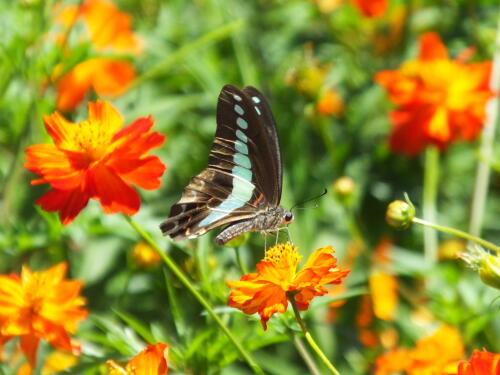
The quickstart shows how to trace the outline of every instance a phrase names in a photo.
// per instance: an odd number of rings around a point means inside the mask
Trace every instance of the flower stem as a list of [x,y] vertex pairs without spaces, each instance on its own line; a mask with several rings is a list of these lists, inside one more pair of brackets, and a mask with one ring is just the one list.
[[341,375],[338,371],[334,366],[328,359],[314,340],[308,330],[305,324],[300,315],[300,313],[296,305],[293,295],[290,295],[289,297],[296,319],[300,326],[304,334],[306,339],[310,346],[316,353],[322,361],[332,374],[337,375]]
[[[482,133],[480,151],[481,156],[478,161],[472,205],[469,232],[473,235],[478,237],[481,233],[482,222],[486,201],[489,183],[491,156],[492,158],[494,140],[496,123],[498,122],[499,102],[498,94],[487,103],[486,110],[487,114]],[[496,51],[494,55],[492,72],[490,80],[490,87],[493,92],[498,92],[500,89],[500,16],[497,24]]]
[[293,340],[296,348],[299,353],[303,359],[312,375],[321,375],[321,373],[316,364],[304,345],[300,337],[297,336],[297,334],[293,333]]
[[[424,177],[423,204],[423,211],[424,219],[430,222],[436,222],[436,203],[438,187],[439,169],[439,149],[433,146],[431,146],[426,148],[425,159]],[[437,262],[438,248],[438,239],[436,231],[428,227],[424,229],[424,244],[425,258],[428,265],[432,267]]]
[[144,230],[128,215],[124,215],[127,221],[142,238],[158,253],[168,268],[176,275],[179,280],[205,309],[211,317],[222,330],[237,349],[248,364],[256,374],[264,375],[264,373],[260,367],[256,364],[244,348],[241,343],[237,340],[215,312],[208,302],[195,288],[187,277],[169,256],[168,254],[161,250],[148,233]]
[[446,233],[454,235],[479,244],[484,247],[492,250],[500,254],[500,247],[490,242],[478,237],[457,229],[436,224],[433,223],[426,220],[420,219],[415,217],[411,222],[422,225],[425,227],[434,229]]

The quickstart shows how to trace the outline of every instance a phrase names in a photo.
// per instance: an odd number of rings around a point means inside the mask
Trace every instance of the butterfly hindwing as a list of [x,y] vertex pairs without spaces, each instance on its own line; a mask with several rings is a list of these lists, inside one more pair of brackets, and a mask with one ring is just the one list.
[[225,85],[219,96],[217,111],[217,128],[209,158],[208,167],[193,178],[184,190],[180,201],[171,208],[170,216],[161,226],[163,234],[169,235],[175,240],[197,237],[216,227],[250,219],[266,207],[279,205],[281,191],[281,160],[275,125],[270,109],[262,95],[254,87],[246,87],[243,91],[231,85]]

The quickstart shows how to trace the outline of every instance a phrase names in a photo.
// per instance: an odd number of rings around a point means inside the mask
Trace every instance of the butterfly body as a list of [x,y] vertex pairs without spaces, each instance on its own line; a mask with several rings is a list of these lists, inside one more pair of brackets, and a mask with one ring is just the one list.
[[160,225],[163,235],[169,235],[174,241],[197,237],[216,227],[227,226],[216,238],[217,243],[223,244],[235,237],[248,231],[272,232],[293,221],[293,214],[279,205],[281,196],[282,174],[281,157],[275,123],[269,105],[260,92],[252,87],[248,86],[242,90],[230,85],[225,85],[219,96],[217,111],[217,128],[208,163],[208,167],[192,178],[184,190],[181,199],[171,209],[169,218]]

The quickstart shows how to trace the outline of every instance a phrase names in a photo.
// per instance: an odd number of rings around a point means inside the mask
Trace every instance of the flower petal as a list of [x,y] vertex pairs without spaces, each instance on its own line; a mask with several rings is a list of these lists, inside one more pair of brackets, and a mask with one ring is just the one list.
[[158,343],[153,345],[148,345],[146,349],[141,352],[128,362],[127,368],[134,369],[134,375],[166,375],[168,370],[168,345],[163,343]]
[[136,214],[140,206],[140,198],[138,193],[128,185],[112,170],[101,164],[99,164],[88,172],[88,186],[92,197],[99,200],[105,213],[114,213],[121,212],[130,215]]
[[36,356],[39,342],[39,338],[38,338],[33,335],[22,335],[20,341],[20,345],[22,350],[26,356],[32,368],[34,368],[36,363]]
[[62,190],[52,189],[35,201],[46,211],[51,212],[58,211],[60,219],[63,225],[69,224],[87,204],[90,197],[87,192],[78,189],[72,190]]
[[419,57],[421,60],[444,59],[448,59],[448,54],[446,46],[442,42],[439,34],[432,32],[427,32],[420,36],[419,42],[420,48]]

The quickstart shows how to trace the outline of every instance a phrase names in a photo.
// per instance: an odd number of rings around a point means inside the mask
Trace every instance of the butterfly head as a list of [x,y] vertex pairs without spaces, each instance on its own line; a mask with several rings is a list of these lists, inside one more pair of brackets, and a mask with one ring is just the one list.
[[294,220],[294,216],[292,212],[288,210],[284,210],[283,215],[283,220],[282,224],[284,225],[288,225],[289,224]]

